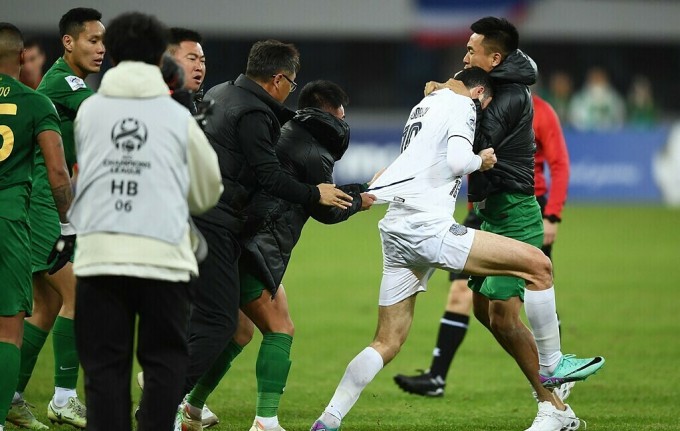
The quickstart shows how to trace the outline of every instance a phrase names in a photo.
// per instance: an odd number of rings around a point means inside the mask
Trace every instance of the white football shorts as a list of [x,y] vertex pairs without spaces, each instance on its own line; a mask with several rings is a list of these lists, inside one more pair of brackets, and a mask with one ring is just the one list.
[[384,306],[392,305],[418,293],[427,290],[427,282],[436,268],[454,272],[461,272],[467,260],[475,234],[475,230],[452,222],[449,227],[432,236],[425,237],[404,235],[400,226],[393,226],[401,222],[393,219],[388,223],[381,222],[379,226],[382,243],[383,255],[383,275],[380,288],[379,305]]

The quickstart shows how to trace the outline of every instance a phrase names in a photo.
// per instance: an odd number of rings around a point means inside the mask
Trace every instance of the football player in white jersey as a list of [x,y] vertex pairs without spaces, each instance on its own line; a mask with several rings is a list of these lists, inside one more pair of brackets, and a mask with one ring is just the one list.
[[[435,268],[478,275],[509,275],[525,279],[528,287],[539,291],[553,286],[551,262],[540,249],[513,239],[486,232],[473,230],[456,223],[452,216],[462,177],[474,171],[491,169],[496,161],[493,149],[488,148],[475,155],[472,150],[477,114],[474,98],[485,108],[492,95],[491,80],[483,69],[472,67],[455,75],[470,92],[470,97],[459,95],[447,89],[435,91],[421,101],[411,112],[402,137],[402,153],[372,185],[370,191],[381,201],[391,203],[386,214],[379,224],[383,250],[383,276],[380,289],[378,325],[374,341],[350,362],[329,404],[312,427],[312,431],[335,431],[365,388],[383,367],[395,357],[407,337],[412,322],[417,292],[426,291],[427,282]],[[537,373],[530,382],[536,391],[546,397],[552,397],[552,392],[543,387]],[[536,371],[539,367],[535,347],[527,346],[525,355],[532,356]]]

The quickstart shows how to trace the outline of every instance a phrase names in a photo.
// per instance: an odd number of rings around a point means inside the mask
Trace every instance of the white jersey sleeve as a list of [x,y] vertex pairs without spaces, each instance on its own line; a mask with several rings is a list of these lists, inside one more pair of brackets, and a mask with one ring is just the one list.
[[[452,170],[449,161],[449,142],[465,140],[471,145],[468,153],[472,154],[472,144],[474,137],[476,117],[475,105],[469,97],[458,95],[447,89],[432,92],[412,109],[402,135],[401,153],[369,189],[382,203],[387,202],[424,211],[453,214],[456,198],[462,181],[461,174]],[[464,152],[465,158],[470,155]],[[466,159],[465,166],[470,161]]]
[[481,157],[473,153],[471,144],[466,140],[460,137],[453,137],[449,139],[449,147],[447,155],[447,162],[453,173],[458,176],[466,175],[475,171],[481,167],[482,161]]

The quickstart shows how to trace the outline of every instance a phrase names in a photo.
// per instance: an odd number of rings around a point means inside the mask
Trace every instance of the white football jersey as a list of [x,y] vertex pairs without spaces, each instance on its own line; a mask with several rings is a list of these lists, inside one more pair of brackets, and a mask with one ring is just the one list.
[[388,214],[396,211],[407,214],[420,213],[419,218],[447,218],[450,222],[455,208],[456,198],[462,182],[462,178],[454,174],[447,162],[447,153],[450,140],[464,138],[472,147],[476,123],[476,108],[471,98],[459,95],[447,89],[443,89],[431,93],[412,109],[402,135],[401,154],[370,187],[369,192],[373,194],[381,201],[390,203]]

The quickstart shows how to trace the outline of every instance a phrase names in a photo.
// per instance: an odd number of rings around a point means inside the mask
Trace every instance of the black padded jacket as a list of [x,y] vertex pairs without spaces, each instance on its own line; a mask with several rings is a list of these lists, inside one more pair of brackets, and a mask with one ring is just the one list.
[[491,194],[502,192],[520,193],[534,195],[534,155],[536,148],[532,126],[533,118],[533,107],[529,86],[536,82],[537,70],[535,62],[520,50],[515,50],[498,66],[490,72],[494,85],[494,95],[492,101],[484,112],[481,121],[478,125],[474,146],[475,154],[486,148],[493,148],[497,157],[497,162],[493,169],[483,172],[477,171],[470,175],[468,198],[471,202],[481,201]]
[[223,83],[211,88],[204,97],[215,101],[212,114],[208,118],[204,130],[218,157],[223,181],[224,191],[215,208],[198,217],[205,221],[225,227],[236,235],[240,234],[246,218],[244,211],[255,194],[260,190],[265,190],[274,196],[293,202],[309,205],[320,200],[320,192],[315,185],[304,184],[295,180],[282,170],[275,151],[275,145],[279,138],[281,125],[294,116],[294,111],[290,110],[270,96],[262,87],[244,75],[240,75],[236,80]]
[[[297,204],[274,197],[266,191],[259,192],[254,198],[246,211],[248,217],[242,240],[242,254],[238,265],[261,281],[270,292],[274,295],[282,280],[293,249],[300,237],[304,225],[310,216],[324,224],[334,224],[345,220],[360,210],[361,206],[360,193],[366,188],[358,183],[338,187],[353,197],[352,207],[344,210],[334,207],[323,206],[317,203],[307,204]],[[332,174],[335,162],[340,159],[347,149],[349,140],[349,128],[347,124],[328,113],[314,108],[307,108],[297,112],[296,116],[282,127],[280,138],[276,146],[276,152],[284,171],[299,181],[311,185],[333,182]]]

